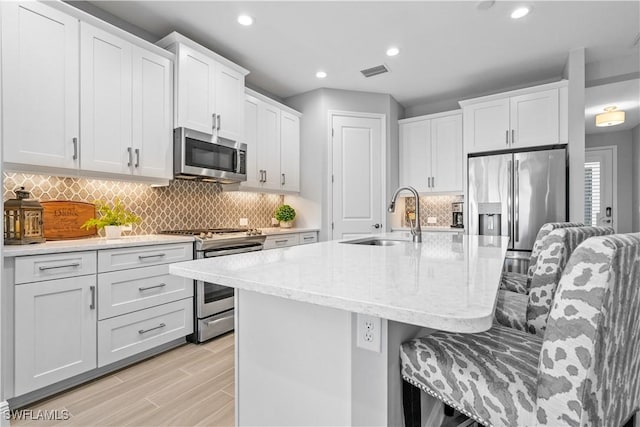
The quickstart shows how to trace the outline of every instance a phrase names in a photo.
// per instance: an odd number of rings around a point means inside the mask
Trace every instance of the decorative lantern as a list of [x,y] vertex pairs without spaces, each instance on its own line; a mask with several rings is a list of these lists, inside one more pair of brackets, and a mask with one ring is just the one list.
[[38,200],[29,199],[30,193],[22,187],[15,191],[16,199],[7,200],[4,204],[4,245],[11,245],[37,243],[44,242],[43,208]]

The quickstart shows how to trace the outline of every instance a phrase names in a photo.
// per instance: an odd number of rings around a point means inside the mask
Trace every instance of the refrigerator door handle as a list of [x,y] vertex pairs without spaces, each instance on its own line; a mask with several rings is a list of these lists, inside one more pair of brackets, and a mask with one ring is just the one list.
[[519,240],[519,160],[515,160],[515,166],[514,170],[515,178],[514,183],[515,181],[514,198],[514,217],[515,221],[514,228],[514,237],[516,242],[520,241]]
[[508,177],[507,181],[508,185],[507,194],[507,209],[508,235],[510,239],[512,236],[512,192],[513,194],[512,187],[512,162],[510,159],[507,163],[507,167]]

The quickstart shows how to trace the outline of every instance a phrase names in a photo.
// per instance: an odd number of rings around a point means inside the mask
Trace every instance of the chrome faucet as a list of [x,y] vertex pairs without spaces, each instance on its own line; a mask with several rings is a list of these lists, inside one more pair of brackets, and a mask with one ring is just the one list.
[[415,223],[410,222],[411,226],[411,233],[413,242],[418,243],[422,242],[420,219],[420,214],[419,197],[418,192],[412,186],[407,186],[398,188],[394,194],[388,208],[388,212],[395,212],[395,206],[396,200],[400,192],[406,190],[412,193],[414,197],[415,201]]

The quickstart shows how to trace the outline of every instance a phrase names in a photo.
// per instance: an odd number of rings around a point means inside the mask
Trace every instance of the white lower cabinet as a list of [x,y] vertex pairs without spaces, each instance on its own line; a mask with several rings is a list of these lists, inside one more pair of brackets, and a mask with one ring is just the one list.
[[21,395],[96,368],[96,323],[97,319],[96,296],[96,274],[90,275],[16,285],[15,291],[15,395]]
[[301,245],[305,244],[316,243],[318,240],[318,233],[315,231],[311,232],[300,233],[299,238],[299,244]]
[[101,367],[165,343],[185,336],[193,332],[193,301],[191,297],[182,300],[176,301],[104,320],[98,322],[98,366]]
[[306,244],[315,243],[318,241],[318,231],[308,231],[306,232],[295,232],[284,234],[273,234],[267,236],[263,245],[264,250],[287,247]]

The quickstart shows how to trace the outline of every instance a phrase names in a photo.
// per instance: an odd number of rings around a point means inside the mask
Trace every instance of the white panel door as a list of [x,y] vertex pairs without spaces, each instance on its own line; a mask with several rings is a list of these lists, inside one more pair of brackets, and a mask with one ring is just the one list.
[[38,2],[2,2],[2,48],[3,154],[5,162],[64,168],[77,168],[79,163],[77,152],[77,139],[79,135],[79,65],[78,20]]
[[212,135],[214,131],[214,123],[213,116],[215,108],[215,61],[200,53],[183,45],[179,45],[178,52],[178,80],[177,127],[185,127]]
[[467,152],[479,152],[504,149],[509,147],[509,131],[510,127],[509,118],[509,98],[496,100],[472,105],[464,108],[464,142]]
[[228,67],[217,62],[215,70],[215,112],[218,116],[216,125],[218,136],[235,141],[240,141],[242,138],[244,123],[244,110],[243,106],[244,96],[244,76]]
[[438,192],[463,192],[463,162],[462,121],[462,115],[454,115],[448,117],[436,118],[431,121],[431,161],[432,175],[431,190]]
[[263,188],[276,189],[280,189],[281,182],[280,169],[280,108],[264,103],[260,103],[259,108],[259,121],[258,144],[260,153],[258,157],[259,161],[259,170],[263,170]]
[[427,178],[431,176],[431,156],[430,151],[431,129],[431,121],[428,120],[400,124],[400,186],[412,186],[419,192],[426,192],[430,191]]
[[132,50],[131,44],[102,30],[82,22],[81,27],[81,136],[80,144],[81,169],[89,171],[130,174],[135,157],[131,151],[132,133]]
[[341,116],[335,115],[332,120],[332,125],[334,133],[332,147],[333,196],[332,201],[333,209],[332,216],[333,228],[332,239],[341,239],[344,235],[369,234],[382,231],[382,220],[385,207],[382,198],[384,187],[382,180],[381,150],[382,150],[381,120],[372,118]]
[[280,140],[281,144],[280,148],[281,158],[280,173],[281,171],[281,190],[299,192],[300,190],[300,121],[298,117],[281,110],[281,136]]
[[614,149],[610,147],[595,149],[587,149],[585,155],[585,224],[595,226],[610,226],[617,230],[617,223],[616,176],[617,172],[614,160]]
[[157,55],[134,45],[132,57],[133,93],[133,141],[134,157],[133,174],[147,177],[173,179],[173,63],[167,58]]
[[515,148],[555,144],[560,143],[559,128],[559,104],[558,89],[552,89],[518,96],[510,97],[510,113],[512,134],[511,135],[511,147]]
[[96,299],[96,275],[90,275],[18,285],[15,288],[15,375],[15,394],[20,395],[93,369],[97,367],[96,351],[97,320]]
[[259,112],[261,101],[247,94],[244,102],[245,116],[245,125],[244,135],[242,141],[247,144],[246,165],[247,180],[241,183],[241,186],[258,187],[262,185],[259,171],[258,162],[259,151],[258,142]]

